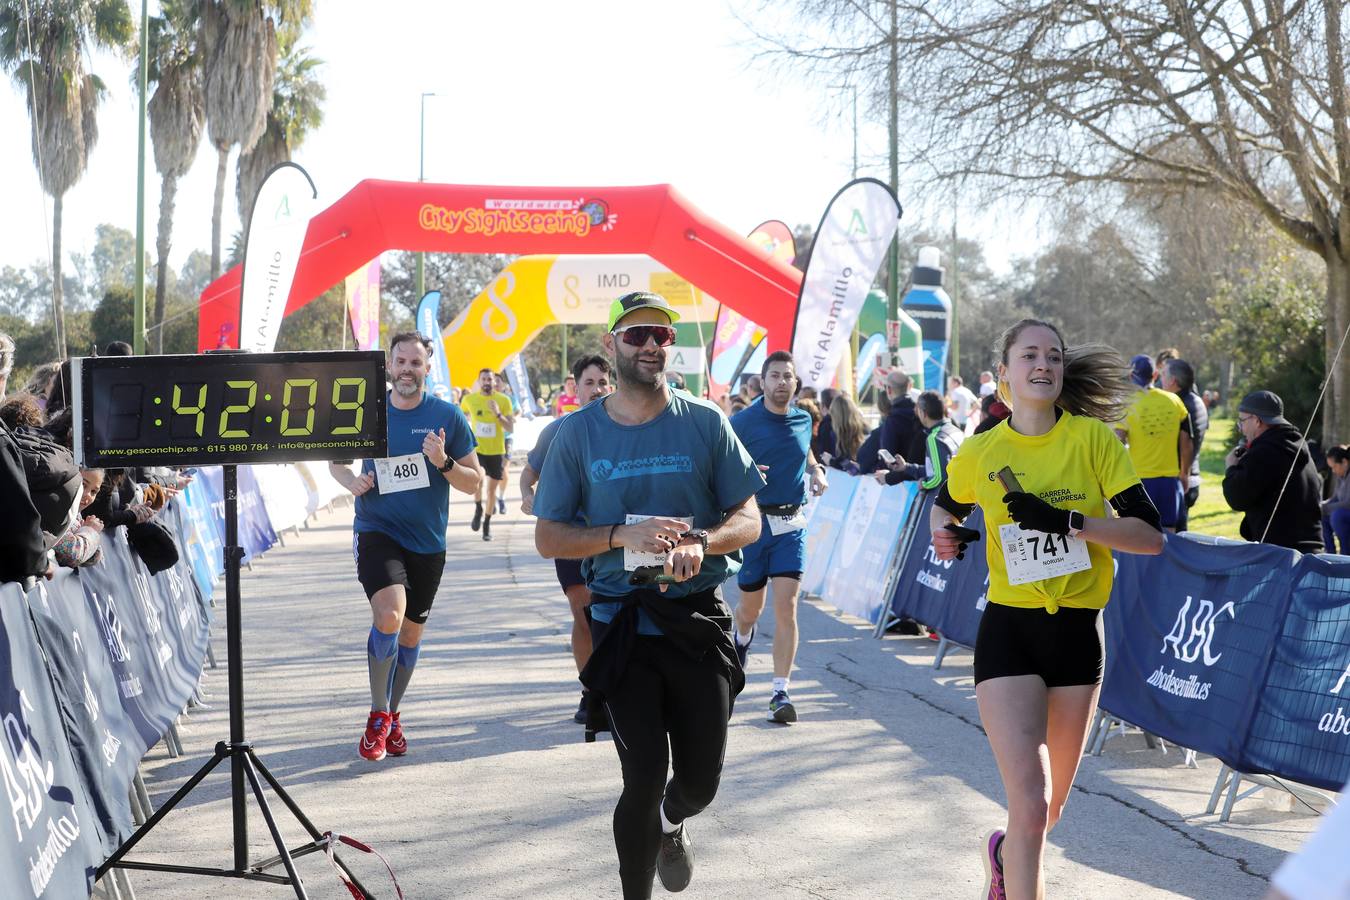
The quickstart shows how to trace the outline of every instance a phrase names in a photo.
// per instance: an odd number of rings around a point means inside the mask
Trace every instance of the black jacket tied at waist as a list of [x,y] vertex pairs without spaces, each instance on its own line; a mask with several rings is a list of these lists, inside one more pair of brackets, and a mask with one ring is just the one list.
[[593,595],[593,602],[619,602],[621,608],[600,634],[587,664],[579,677],[590,693],[587,726],[603,722],[602,708],[605,695],[613,692],[621,682],[638,635],[639,609],[644,610],[676,648],[696,661],[706,659],[726,675],[730,689],[728,710],[746,683],[733,643],[731,611],[715,589],[670,599],[656,589],[639,589],[620,597]]

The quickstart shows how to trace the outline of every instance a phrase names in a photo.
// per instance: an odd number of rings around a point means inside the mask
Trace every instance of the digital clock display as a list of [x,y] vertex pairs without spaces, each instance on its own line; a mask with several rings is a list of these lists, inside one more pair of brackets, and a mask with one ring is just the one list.
[[385,359],[381,351],[333,351],[260,354],[234,353],[137,357],[104,357],[75,359],[76,439],[85,467],[147,465],[201,465],[383,457],[387,453]]

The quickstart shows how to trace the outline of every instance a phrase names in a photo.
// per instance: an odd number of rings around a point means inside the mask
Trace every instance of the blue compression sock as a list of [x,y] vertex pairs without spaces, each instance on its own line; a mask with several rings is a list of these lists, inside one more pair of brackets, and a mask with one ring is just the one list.
[[397,633],[384,634],[372,626],[367,641],[369,676],[373,710],[389,711],[389,686],[397,648]]

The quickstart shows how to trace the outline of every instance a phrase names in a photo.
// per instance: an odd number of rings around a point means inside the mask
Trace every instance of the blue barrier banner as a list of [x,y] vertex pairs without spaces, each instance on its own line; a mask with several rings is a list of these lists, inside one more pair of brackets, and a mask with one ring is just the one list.
[[9,815],[0,816],[0,895],[9,898],[65,898],[89,896],[96,867],[104,859],[93,812],[74,766],[49,675],[29,617],[25,595],[16,583],[0,585],[0,786]]
[[845,514],[830,566],[820,596],[826,602],[845,612],[875,623],[886,603],[886,591],[892,554],[918,491],[914,482],[884,487],[869,477],[858,478],[850,504]]
[[[250,466],[242,465],[237,467],[239,540],[244,552],[243,562],[247,564],[257,555],[264,553],[277,542],[277,537],[270,523],[256,480]],[[200,468],[194,484],[201,483],[210,502],[223,539],[224,506],[223,489],[223,475],[220,466]]]
[[1254,710],[1257,693],[1289,606],[1298,553],[1280,547],[1169,534],[1161,556],[1116,555],[1118,573],[1105,614],[1106,659],[1100,707],[1182,746],[1205,752],[1239,768],[1243,741]]
[[830,564],[858,479],[832,469],[829,475],[829,486],[823,495],[813,503],[811,517],[808,523],[805,548],[806,564],[801,587],[802,592],[817,596],[821,596],[830,568]]
[[180,495],[176,500],[181,506],[188,539],[180,541],[188,559],[194,579],[204,600],[208,602],[213,595],[217,578],[223,574],[223,535],[211,501],[208,489],[195,480]]
[[136,727],[122,705],[109,648],[86,600],[80,577],[72,570],[62,568],[51,582],[39,581],[28,595],[33,621],[46,654],[58,704],[70,744],[73,761],[90,802],[104,855],[110,855],[132,831],[132,815],[126,796],[139,761],[147,749]]
[[1248,772],[1269,772],[1334,792],[1350,781],[1350,556],[1304,556],[1298,561],[1292,588],[1292,600],[1282,622],[1268,673],[1259,688],[1255,713],[1243,746],[1239,769]]
[[932,550],[929,518],[936,495],[929,491],[916,506],[915,534],[908,554],[903,563],[891,602],[891,608],[895,615],[911,617],[958,644],[973,646],[986,600],[988,570],[985,556],[982,512],[977,508],[965,522],[966,526],[982,532],[981,541],[969,547],[962,560],[939,561]]

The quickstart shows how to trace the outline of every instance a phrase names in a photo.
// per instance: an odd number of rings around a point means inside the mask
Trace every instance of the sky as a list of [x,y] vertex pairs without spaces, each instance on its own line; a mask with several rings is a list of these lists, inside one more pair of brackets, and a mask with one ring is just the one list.
[[[725,0],[684,0],[680,4],[587,0],[564,4],[524,0],[507,4],[404,0],[376,5],[320,0],[305,42],[325,64],[320,71],[328,92],[323,125],[300,147],[294,159],[310,172],[325,208],[365,177],[416,181],[419,167],[419,108],[425,98],[425,180],[489,185],[607,186],[670,183],[697,206],[734,230],[748,231],[767,218],[815,225],[833,194],[851,178],[853,130],[847,95],[836,86],[774,75],[752,63],[752,37]],[[100,138],[83,179],[65,197],[63,237],[65,253],[90,251],[98,223],[134,227],[136,198],[137,106],[129,61],[98,53],[91,67],[110,87],[99,117]],[[41,191],[31,157],[24,93],[12,81],[0,86],[0,170],[5,172],[8,215],[0,218],[0,265],[27,266],[50,254],[51,202]],[[170,264],[177,268],[192,249],[208,250],[217,153],[204,138],[192,171],[179,184]],[[995,270],[1006,269],[1010,257],[1034,250],[1034,237],[1016,212],[992,217],[961,211],[961,231],[982,239]],[[949,233],[954,211],[940,192],[902,185],[903,224]],[[886,138],[884,122],[859,123],[860,174],[885,178]],[[160,178],[147,160],[146,243],[153,253]],[[240,227],[234,201],[235,150],[231,155],[226,195],[225,246]]]

